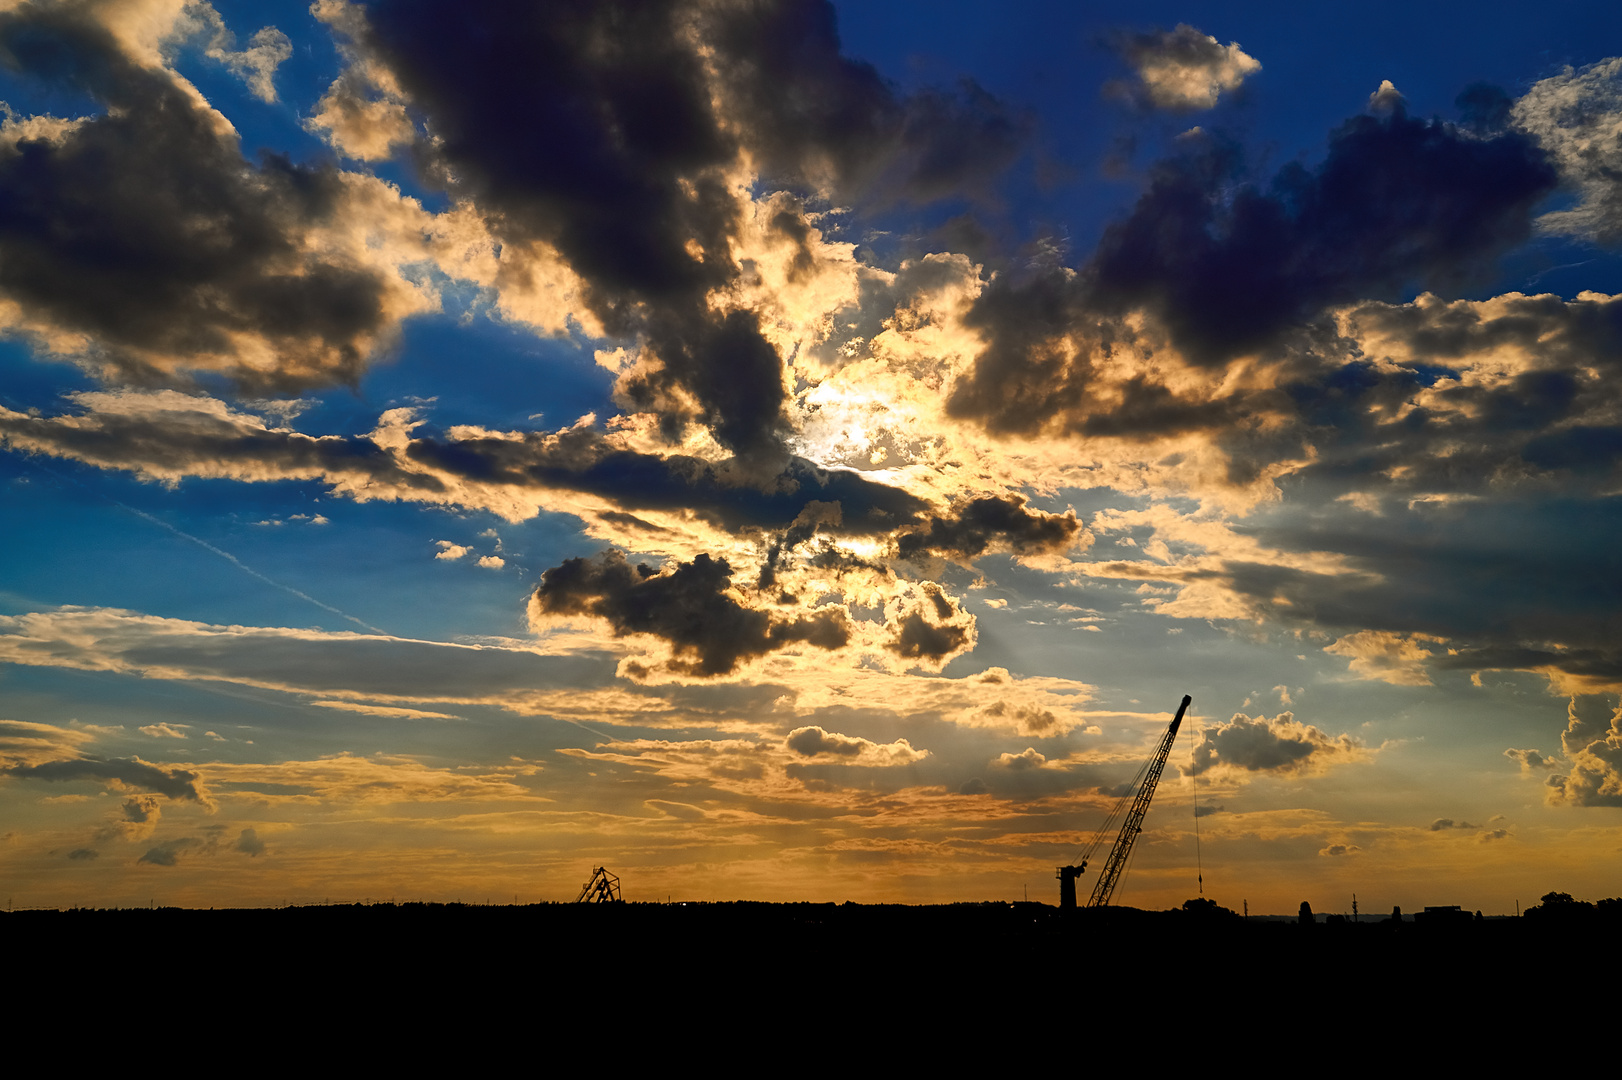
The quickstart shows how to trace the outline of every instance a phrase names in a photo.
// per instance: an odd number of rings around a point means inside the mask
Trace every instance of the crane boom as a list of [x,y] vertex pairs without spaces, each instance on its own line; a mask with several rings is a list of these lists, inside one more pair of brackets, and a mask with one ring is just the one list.
[[1108,906],[1131,852],[1185,713],[1191,702],[1191,696],[1185,695],[1153,758],[1140,788],[1087,904],[1088,908]]

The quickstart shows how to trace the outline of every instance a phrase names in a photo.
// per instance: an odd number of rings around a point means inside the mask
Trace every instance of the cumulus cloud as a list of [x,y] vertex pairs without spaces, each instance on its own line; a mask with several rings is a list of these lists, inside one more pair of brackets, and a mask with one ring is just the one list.
[[690,563],[677,563],[660,571],[646,564],[631,565],[620,552],[610,550],[590,559],[576,558],[544,572],[531,607],[537,619],[585,615],[605,620],[615,636],[646,635],[666,641],[674,655],[663,665],[670,671],[707,677],[732,673],[742,662],[788,646],[809,645],[828,650],[842,648],[850,639],[849,619],[844,606],[827,605],[807,615],[784,618],[746,605],[732,586],[732,570],[726,559],[700,554]]
[[1047,760],[1045,756],[1029,746],[1023,751],[1016,753],[1003,752],[991,763],[1003,768],[1018,771],[1043,767]]
[[1429,831],[1435,832],[1456,829],[1477,829],[1481,826],[1464,821],[1457,821],[1447,818],[1436,818],[1429,826]]
[[1518,762],[1523,773],[1527,773],[1537,770],[1544,770],[1556,768],[1560,763],[1559,758],[1546,755],[1535,749],[1523,749],[1509,748],[1504,751],[1504,756]]
[[267,849],[265,843],[259,837],[256,830],[252,827],[241,830],[234,849],[251,857],[256,857],[265,853]]
[[1379,86],[1370,96],[1368,100],[1368,107],[1371,112],[1380,113],[1389,113],[1406,106],[1406,99],[1390,80],[1382,80]]
[[1353,854],[1361,851],[1360,846],[1353,844],[1336,843],[1330,844],[1319,850],[1318,855],[1328,857],[1338,857]]
[[[0,15],[0,65],[96,101],[100,112],[66,124],[8,117],[0,131],[0,199],[10,208],[0,229],[0,326],[115,379],[154,382],[202,371],[224,372],[245,387],[281,391],[355,380],[373,353],[388,343],[399,320],[434,303],[400,274],[385,245],[367,243],[379,211],[410,209],[378,181],[268,156],[256,165],[243,159],[236,134],[178,75],[132,56],[89,5],[22,5]],[[270,62],[286,42],[261,34],[246,52],[219,54],[267,92]]]
[[939,670],[953,659],[972,650],[977,639],[976,618],[933,582],[925,582],[915,588],[907,586],[887,605],[885,629],[888,637],[884,647],[910,666],[915,665],[930,670]]
[[[476,208],[512,255],[509,278],[529,276],[524,253],[545,250],[579,279],[581,311],[612,336],[635,342],[634,357],[620,373],[618,396],[636,410],[657,413],[672,440],[693,422],[709,427],[720,444],[746,457],[781,457],[788,396],[783,360],[758,311],[710,300],[738,289],[745,277],[732,249],[749,215],[741,185],[751,167],[775,183],[806,183],[829,190],[884,190],[920,200],[970,189],[1011,160],[1023,141],[1024,121],[976,85],[900,98],[870,67],[841,57],[832,7],[817,0],[787,0],[744,7],[669,0],[651,4],[603,3],[522,15],[498,4],[323,4],[317,12],[345,34],[351,68],[323,101],[317,122],[354,153],[376,156],[406,137],[402,104],[420,113],[432,135],[413,142],[427,175]],[[772,217],[784,239],[814,262],[802,218],[782,211]],[[547,138],[513,139],[508,119],[516,111]],[[658,123],[647,122],[650,102],[658,102]]]
[[1062,551],[1073,543],[1081,529],[1073,511],[1057,514],[1027,510],[1023,496],[1011,495],[1003,497],[991,496],[965,500],[945,515],[929,515],[926,529],[901,533],[897,538],[897,554],[905,560],[930,554],[968,562],[989,550],[1006,549],[1020,556]]
[[1570,771],[1560,775],[1551,775],[1546,782],[1550,803],[1567,803],[1577,806],[1622,806],[1622,709],[1611,694],[1572,695],[1568,704],[1568,723],[1561,740]]
[[1262,65],[1231,42],[1224,47],[1218,40],[1184,23],[1169,31],[1160,30],[1118,36],[1116,47],[1137,74],[1137,83],[1110,83],[1106,90],[1148,106],[1183,112],[1215,108],[1221,94],[1236,91],[1246,78],[1260,70]]
[[878,744],[866,739],[826,731],[818,725],[796,728],[786,739],[786,746],[796,754],[806,758],[828,757],[845,764],[872,765],[887,765],[910,764],[929,756],[929,750],[915,750],[905,738],[886,744]]
[[1296,721],[1293,713],[1286,711],[1271,719],[1264,716],[1250,717],[1238,712],[1228,722],[1206,729],[1194,750],[1192,772],[1197,775],[1220,767],[1254,773],[1260,772],[1284,776],[1317,775],[1338,764],[1365,760],[1370,752],[1357,740],[1345,735],[1332,736],[1313,726]]

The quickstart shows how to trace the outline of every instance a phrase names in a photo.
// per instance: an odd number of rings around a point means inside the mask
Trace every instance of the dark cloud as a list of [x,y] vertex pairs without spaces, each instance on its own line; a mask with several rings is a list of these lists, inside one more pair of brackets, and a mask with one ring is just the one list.
[[1002,497],[990,496],[963,501],[944,516],[930,515],[927,529],[902,533],[896,538],[897,554],[905,560],[931,554],[966,562],[990,550],[1005,549],[1022,556],[1061,551],[1069,547],[1081,528],[1072,510],[1058,515],[1028,510],[1024,498],[1016,494]]
[[1536,769],[1551,769],[1560,764],[1558,760],[1542,753],[1535,749],[1523,749],[1509,748],[1504,751],[1504,756],[1516,761],[1521,765],[1523,771],[1530,771]]
[[154,819],[159,813],[157,804],[151,800],[142,800],[133,799],[124,801],[122,808],[125,819],[131,823],[144,824]]
[[432,134],[416,147],[426,173],[474,203],[505,242],[541,241],[554,248],[585,282],[585,302],[611,334],[640,338],[647,355],[620,380],[619,392],[634,407],[659,413],[672,437],[688,422],[704,423],[730,450],[752,457],[780,455],[787,396],[782,362],[752,311],[713,311],[709,296],[740,278],[730,248],[742,212],[727,175],[746,150],[775,183],[893,190],[926,199],[972,186],[1010,161],[1023,137],[1023,122],[978,87],[899,98],[870,66],[841,58],[833,8],[820,0],[789,0],[733,5],[671,0],[556,0],[548,4],[383,0],[370,6],[355,48],[388,67]]
[[792,750],[804,756],[814,756],[820,754],[854,757],[860,755],[864,746],[871,745],[867,740],[825,731],[819,725],[797,729],[789,735],[786,745]]
[[[256,166],[244,161],[236,138],[169,73],[136,63],[77,5],[26,5],[0,15],[0,64],[22,76],[88,95],[104,110],[56,134],[29,131],[0,147],[0,296],[21,305],[34,329],[88,335],[93,342],[84,358],[126,378],[151,381],[185,368],[222,369],[249,387],[290,390],[321,383],[353,382],[391,322],[386,284],[376,271],[307,250],[301,241],[314,225],[334,222],[344,194],[337,172],[268,156]],[[246,337],[259,342],[272,359],[246,364],[238,355]]]
[[1194,750],[1192,772],[1197,775],[1220,765],[1252,772],[1295,774],[1317,772],[1338,760],[1354,760],[1364,752],[1360,744],[1346,736],[1330,736],[1313,726],[1298,723],[1291,712],[1284,712],[1272,719],[1262,716],[1252,718],[1237,712],[1230,721],[1207,729]]
[[1399,108],[1386,117],[1355,117],[1332,134],[1327,159],[1313,171],[1295,162],[1281,169],[1265,190],[1244,183],[1238,148],[1215,139],[1198,140],[1186,155],[1162,162],[1129,218],[1107,230],[1090,267],[1093,299],[1105,309],[1147,308],[1158,315],[1185,356],[1196,364],[1217,364],[1269,342],[1282,328],[1302,322],[1326,306],[1367,298],[1392,299],[1411,286],[1446,287],[1484,274],[1494,256],[1530,234],[1531,208],[1555,186],[1556,174],[1531,139],[1513,133],[1482,140],[1444,123],[1410,118]]
[[143,864],[170,867],[176,865],[180,854],[193,848],[201,846],[203,842],[195,838],[184,837],[164,841],[147,850],[136,862]]
[[499,437],[444,439],[429,436],[412,440],[405,451],[410,459],[445,473],[481,483],[557,488],[587,492],[607,498],[628,510],[689,510],[730,531],[746,528],[778,529],[811,521],[801,516],[810,513],[822,529],[837,524],[839,532],[858,535],[886,532],[925,509],[926,504],[903,490],[867,480],[849,470],[824,470],[801,458],[788,458],[781,472],[763,484],[755,475],[729,471],[728,466],[680,455],[658,456],[614,448],[591,429],[579,428],[552,435],[535,435],[516,440]]
[[[1055,265],[1023,275],[1006,275],[982,293],[965,320],[987,342],[972,370],[955,383],[948,404],[953,415],[978,419],[994,432],[1032,434],[1053,427],[1132,439],[1185,431],[1233,429],[1273,413],[1293,414],[1292,399],[1267,388],[1239,396],[1187,397],[1143,375],[1101,377],[1094,358],[1120,362],[1152,356],[1166,341],[1196,367],[1218,368],[1239,356],[1277,348],[1287,333],[1300,334],[1325,308],[1359,301],[1397,299],[1414,287],[1453,289],[1486,276],[1497,254],[1530,235],[1532,208],[1556,186],[1556,174],[1532,139],[1513,131],[1485,137],[1442,122],[1413,119],[1399,108],[1384,117],[1356,116],[1332,134],[1326,159],[1314,169],[1292,162],[1263,186],[1248,182],[1240,149],[1217,136],[1191,135],[1183,153],[1158,164],[1132,213],[1108,229],[1090,261],[1078,273]],[[1333,378],[1338,357],[1307,358]],[[1154,316],[1148,326],[1133,326],[1125,317],[1141,310]]]
[[1457,821],[1447,818],[1439,818],[1432,821],[1429,826],[1429,831],[1444,831],[1454,829],[1477,829],[1482,827],[1465,821]]
[[[972,648],[974,639],[974,619],[959,607],[934,583],[925,583],[922,587],[924,603],[894,618],[887,620],[886,627],[889,637],[885,647],[904,659],[938,669],[952,658]],[[934,614],[932,619],[925,610]]]
[[[1341,573],[1319,573],[1277,565],[1232,561],[1211,574],[1266,617],[1301,626],[1368,628],[1394,634],[1425,634],[1448,640],[1451,647],[1424,657],[1425,665],[1446,670],[1545,669],[1593,680],[1622,681],[1619,608],[1622,597],[1622,557],[1610,539],[1622,524],[1622,499],[1513,499],[1462,500],[1413,509],[1399,503],[1386,514],[1367,514],[1318,502],[1310,524],[1291,510],[1287,528],[1259,521],[1252,535],[1277,551],[1335,553],[1345,559]],[[1302,503],[1316,499],[1306,490]]]
[[731,673],[741,662],[796,643],[805,643],[825,649],[837,649],[849,642],[850,626],[843,607],[824,607],[807,616],[786,619],[749,607],[730,595],[732,570],[728,562],[702,553],[688,563],[675,563],[661,572],[645,564],[630,565],[619,552],[610,550],[590,559],[575,558],[544,572],[534,598],[541,614],[556,616],[587,615],[606,619],[617,638],[632,634],[650,634],[669,643],[677,657],[692,656],[693,661],[671,660],[670,670],[692,675],[713,676]]
[[79,848],[68,853],[67,858],[71,860],[82,861],[92,860],[99,857],[99,852],[93,849],[85,848]]
[[[0,769],[0,773],[22,778],[50,781],[68,781],[91,780],[137,790],[156,792],[172,800],[185,800],[208,804],[210,798],[199,782],[199,774],[179,768],[167,769],[135,758],[125,759],[105,759],[86,757],[69,760],[52,761],[36,765],[21,765]],[[145,821],[144,817],[132,817],[131,803],[126,803],[125,812],[131,821]]]
[[242,829],[234,849],[251,857],[256,857],[265,853],[267,849],[265,843],[259,838],[255,829],[250,827]]
[[187,475],[226,476],[242,479],[320,477],[337,484],[359,482],[432,496],[446,490],[438,477],[402,469],[382,447],[367,437],[311,436],[285,429],[267,428],[257,417],[209,409],[215,402],[171,393],[158,395],[149,408],[95,408],[95,397],[78,399],[89,411],[39,417],[0,408],[0,440],[13,447],[81,461],[100,467],[128,469],[153,477],[172,479]]
[[829,503],[810,500],[788,529],[769,546],[760,574],[757,588],[764,590],[774,587],[776,580],[775,570],[781,557],[811,538],[822,525],[838,526],[842,519],[842,506],[838,503]]

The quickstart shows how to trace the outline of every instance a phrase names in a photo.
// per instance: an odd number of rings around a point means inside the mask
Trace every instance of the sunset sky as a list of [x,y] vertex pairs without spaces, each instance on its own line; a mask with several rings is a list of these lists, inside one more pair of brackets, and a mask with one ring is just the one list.
[[1054,867],[1075,860],[1189,693],[1193,702],[1116,903],[1167,908],[1197,894],[1255,913],[1459,905],[1500,914],[1556,889],[1592,900],[1622,888],[1622,9],[1592,3],[826,3],[792,0],[0,3],[0,880],[13,906],[269,904],[371,898],[570,900],[596,864],[620,874],[626,898],[901,901],[1058,900]]

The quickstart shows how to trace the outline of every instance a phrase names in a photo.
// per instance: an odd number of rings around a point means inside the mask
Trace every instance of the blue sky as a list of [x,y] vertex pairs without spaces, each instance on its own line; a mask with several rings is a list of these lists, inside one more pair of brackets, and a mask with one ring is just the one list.
[[1453,903],[1500,912],[1550,891],[1615,894],[1622,785],[1617,570],[1622,262],[1621,19],[1587,6],[1374,5],[580,4],[125,2],[11,4],[0,18],[0,477],[8,557],[0,567],[0,860],[21,904],[266,903],[325,896],[570,897],[594,864],[620,873],[628,896],[936,901],[1047,895],[1188,692],[1195,700],[1119,902],[1167,907],[1194,893],[1194,806],[1208,895],[1260,911]]

